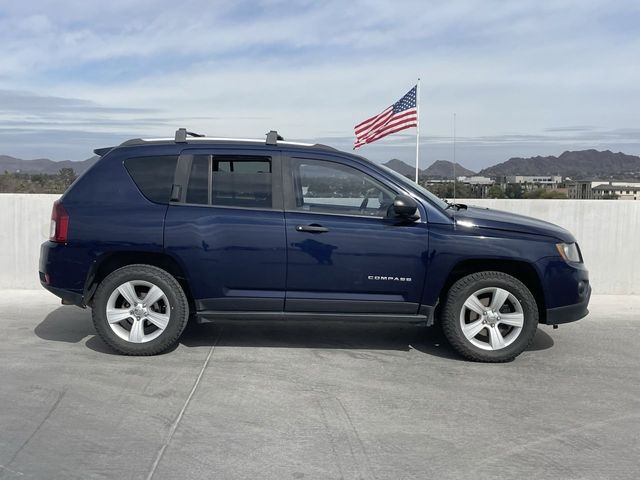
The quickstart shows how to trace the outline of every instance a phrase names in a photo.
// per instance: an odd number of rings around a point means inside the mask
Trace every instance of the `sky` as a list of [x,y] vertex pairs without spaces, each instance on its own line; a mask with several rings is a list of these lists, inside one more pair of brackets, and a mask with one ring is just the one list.
[[[420,168],[440,159],[453,160],[453,112],[456,116],[456,160],[474,171],[515,156],[558,155],[564,151],[591,148],[640,154],[640,3],[636,0],[513,1],[475,0],[428,1],[244,1],[58,0],[0,1],[0,153],[25,158],[86,159],[95,148],[113,145],[134,137],[172,136],[178,126],[213,136],[261,138],[268,130],[277,129],[286,139],[325,143],[351,152],[354,125],[393,104],[421,78]],[[358,153],[377,161],[399,158],[410,163],[415,161],[416,130],[410,129],[359,149]]]

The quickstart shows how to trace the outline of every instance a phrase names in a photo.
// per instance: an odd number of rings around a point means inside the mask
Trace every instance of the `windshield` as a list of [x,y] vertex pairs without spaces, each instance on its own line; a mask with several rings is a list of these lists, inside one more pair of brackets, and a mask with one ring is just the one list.
[[381,167],[388,173],[393,176],[395,180],[396,180],[404,186],[424,197],[442,209],[446,209],[448,205],[447,203],[425,188],[409,179],[408,178],[389,168],[384,165],[378,165]]

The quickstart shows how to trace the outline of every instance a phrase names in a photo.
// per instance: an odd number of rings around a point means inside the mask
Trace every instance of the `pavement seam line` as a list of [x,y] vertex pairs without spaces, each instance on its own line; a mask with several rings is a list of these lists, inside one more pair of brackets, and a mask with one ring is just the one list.
[[[61,401],[64,397],[67,391],[67,386],[65,385],[58,395],[54,403],[45,416],[39,423],[35,430],[33,431],[12,456],[6,465],[1,465],[3,471],[7,471],[21,475],[21,472],[14,471],[7,467],[13,464],[13,463],[22,451],[31,441],[38,433],[42,427],[47,421],[53,413],[58,407]],[[2,476],[0,473],[0,477]]]
[[153,464],[145,480],[151,480],[155,472],[161,461],[165,451],[169,445],[175,432],[181,421],[187,408],[199,385],[205,371],[208,366],[212,355],[220,339],[222,331],[222,327],[214,343],[211,347],[191,390],[178,414],[170,427],[169,432],[165,441],[159,449]]

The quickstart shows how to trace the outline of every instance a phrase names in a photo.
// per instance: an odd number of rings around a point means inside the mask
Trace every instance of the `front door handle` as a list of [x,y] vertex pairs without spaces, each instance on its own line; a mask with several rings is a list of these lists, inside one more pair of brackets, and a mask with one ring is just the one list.
[[309,225],[297,225],[296,230],[300,232],[317,233],[322,233],[327,232],[330,230],[329,229],[320,225],[316,224],[313,224]]

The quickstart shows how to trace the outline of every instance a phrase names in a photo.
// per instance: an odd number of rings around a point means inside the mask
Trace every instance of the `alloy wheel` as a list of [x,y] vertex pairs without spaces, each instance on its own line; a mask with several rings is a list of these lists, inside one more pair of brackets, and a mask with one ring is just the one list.
[[112,292],[107,302],[106,309],[106,317],[111,330],[122,339],[132,343],[143,343],[148,342],[160,336],[167,327],[170,320],[171,306],[167,296],[161,288],[149,282],[140,280],[134,280],[123,283]]
[[524,324],[524,313],[520,301],[511,293],[504,289],[496,287],[490,287],[478,290],[469,296],[465,301],[461,309],[459,319],[463,334],[470,343],[483,350],[500,350],[512,344],[522,332]]

